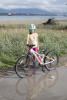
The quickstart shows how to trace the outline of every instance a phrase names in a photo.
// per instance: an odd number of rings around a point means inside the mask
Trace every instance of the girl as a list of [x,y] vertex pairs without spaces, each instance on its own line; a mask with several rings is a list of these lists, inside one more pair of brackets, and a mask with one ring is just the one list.
[[[30,24],[29,27],[29,33],[27,37],[27,44],[30,45],[36,45],[34,46],[33,47],[32,49],[37,52],[39,49],[38,38],[38,34],[34,31],[36,30],[36,26],[34,24]],[[35,56],[34,55],[33,57],[34,63],[36,60]],[[30,48],[29,50],[28,48],[28,54],[29,52]]]

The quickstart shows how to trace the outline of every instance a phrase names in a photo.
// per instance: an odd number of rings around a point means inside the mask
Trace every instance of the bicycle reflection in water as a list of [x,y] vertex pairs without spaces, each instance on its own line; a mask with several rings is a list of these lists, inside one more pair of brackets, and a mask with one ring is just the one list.
[[26,100],[31,100],[35,98],[41,93],[45,91],[49,88],[53,87],[56,83],[58,79],[58,71],[56,70],[52,70],[54,71],[47,72],[43,74],[37,75],[38,74],[31,76],[33,77],[28,77],[23,79],[19,79],[16,84],[16,91],[19,95],[27,97],[26,98]]

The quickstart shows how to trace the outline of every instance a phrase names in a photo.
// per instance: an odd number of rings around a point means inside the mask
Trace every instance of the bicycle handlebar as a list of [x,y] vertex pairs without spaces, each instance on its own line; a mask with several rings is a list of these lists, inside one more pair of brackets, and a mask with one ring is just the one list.
[[32,47],[36,45],[31,45],[27,44],[28,47],[32,48]]

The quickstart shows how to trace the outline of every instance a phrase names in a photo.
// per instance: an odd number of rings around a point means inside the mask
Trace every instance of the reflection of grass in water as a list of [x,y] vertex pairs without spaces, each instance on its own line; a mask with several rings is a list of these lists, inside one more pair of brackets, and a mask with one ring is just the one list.
[[[14,64],[15,62],[21,55],[26,54],[27,50],[26,52],[26,39],[28,32],[28,28],[27,30],[28,25],[6,25],[5,27],[5,24],[3,28],[1,25],[0,34],[0,66],[5,66],[3,65],[8,66],[10,66]],[[60,55],[67,54],[67,36],[66,32],[56,31],[58,30],[52,30],[53,28],[55,29],[55,24],[54,26],[50,25],[51,26],[47,25],[43,26],[44,25],[37,25],[37,31],[39,35],[39,42],[40,50],[39,50],[40,52],[42,48],[48,48],[50,51],[50,49],[54,49],[57,50]],[[3,56],[4,55],[6,56]]]

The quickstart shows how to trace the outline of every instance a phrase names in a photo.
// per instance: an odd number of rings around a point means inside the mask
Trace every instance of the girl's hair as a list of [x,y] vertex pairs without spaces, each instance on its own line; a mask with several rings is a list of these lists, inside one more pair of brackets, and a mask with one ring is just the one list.
[[32,34],[32,32],[29,32],[29,34]]
[[[29,34],[32,34],[31,30],[30,32],[29,30]],[[35,34],[35,29],[34,32]]]

